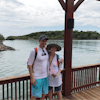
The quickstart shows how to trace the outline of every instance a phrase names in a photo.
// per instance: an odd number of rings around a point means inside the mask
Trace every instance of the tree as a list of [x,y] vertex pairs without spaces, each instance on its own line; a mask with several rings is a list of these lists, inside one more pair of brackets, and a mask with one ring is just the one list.
[[0,40],[5,40],[4,36],[1,34],[0,35]]

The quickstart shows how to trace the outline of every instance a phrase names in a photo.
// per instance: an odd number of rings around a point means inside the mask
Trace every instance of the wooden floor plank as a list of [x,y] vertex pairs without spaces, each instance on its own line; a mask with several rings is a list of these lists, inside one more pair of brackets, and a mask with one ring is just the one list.
[[100,93],[97,93],[99,92],[94,89],[90,89],[89,91],[90,91],[99,97],[100,97]]
[[98,85],[97,87],[94,88],[99,91],[100,91],[100,89]]
[[[64,98],[61,100],[100,100],[100,86],[96,86],[98,87],[95,87],[85,90],[74,93],[66,97],[62,97]],[[53,100],[57,100],[59,99],[55,99]]]
[[78,93],[75,93],[75,95],[79,97],[83,100],[84,99],[85,100],[87,99]]
[[91,97],[81,91],[79,92],[77,92],[85,98],[88,99],[93,99]]
[[[67,98],[68,97],[63,96],[62,99],[63,100],[71,100]],[[52,99],[54,100],[58,100],[57,97],[56,99]]]
[[63,99],[61,100],[71,100],[67,98],[68,97],[63,97]]
[[94,96],[90,91],[83,91],[85,92],[89,95],[90,95],[94,98],[96,98],[95,94]]
[[97,88],[93,89],[97,91],[100,92],[100,90]]
[[100,86],[95,87],[100,90]]
[[99,93],[100,93],[100,90],[96,89],[95,90],[93,89],[95,91]]
[[73,97],[77,100],[82,100],[80,97],[75,94],[72,94]]
[[71,100],[75,100],[75,98],[71,95],[67,96],[67,98]]

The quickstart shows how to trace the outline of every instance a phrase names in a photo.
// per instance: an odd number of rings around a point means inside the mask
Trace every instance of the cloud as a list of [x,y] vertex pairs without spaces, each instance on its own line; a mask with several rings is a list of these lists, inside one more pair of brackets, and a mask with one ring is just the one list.
[[[62,9],[61,5],[59,4],[58,0],[0,0],[0,26],[1,32],[7,36],[7,35],[11,34],[16,35],[21,34],[28,34],[30,32],[39,31],[39,29],[37,28],[37,31],[35,28],[37,27],[47,27],[64,26],[65,14],[65,13]],[[100,13],[99,15],[100,9],[100,2],[93,0],[88,0],[84,1],[74,14],[75,24],[75,26],[80,26],[91,25],[95,26],[100,27]],[[11,31],[9,33],[9,30],[13,30]],[[78,0],[74,1],[77,2]]]
[[[46,0],[40,1],[42,0],[35,0],[37,1],[29,0],[30,1],[26,0],[18,0],[18,3],[12,2],[9,1],[11,0],[6,1],[6,0],[1,2],[6,5],[2,5],[2,12],[6,14],[2,14],[4,15],[1,14],[1,15],[2,19],[0,20],[7,21],[3,23],[8,23],[9,21],[11,26],[12,25],[16,24],[18,27],[24,28],[33,26],[33,27],[36,26],[50,26],[58,24],[62,24],[62,20],[64,20],[64,18],[61,18],[65,15],[64,14],[58,2],[53,2],[53,0],[49,1],[49,2]],[[22,24],[18,25],[17,23],[19,23],[20,22]],[[54,4],[57,3],[57,5]],[[55,7],[58,6],[60,7]],[[12,24],[13,22],[14,24]],[[26,24],[28,25],[25,25]]]
[[95,0],[90,1],[92,0],[87,0],[82,3],[84,4],[81,4],[81,5],[77,11],[75,13],[75,20],[77,21],[75,21],[77,25],[83,25],[81,26],[87,25],[91,25],[95,26],[100,27],[100,13],[99,15],[100,9],[100,2],[99,2]]

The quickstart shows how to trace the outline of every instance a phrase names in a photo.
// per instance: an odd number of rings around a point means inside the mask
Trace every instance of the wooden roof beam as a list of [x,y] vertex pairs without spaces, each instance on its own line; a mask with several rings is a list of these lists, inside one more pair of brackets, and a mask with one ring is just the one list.
[[74,6],[74,11],[78,10],[77,9],[84,0],[79,0]]
[[58,0],[60,3],[64,11],[65,10],[67,13],[66,4],[63,0]]

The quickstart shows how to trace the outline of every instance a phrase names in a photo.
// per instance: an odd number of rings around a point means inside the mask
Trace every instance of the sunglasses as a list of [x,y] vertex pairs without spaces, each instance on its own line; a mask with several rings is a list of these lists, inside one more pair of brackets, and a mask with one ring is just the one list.
[[46,54],[43,49],[42,52],[43,50],[42,56],[45,56]]

